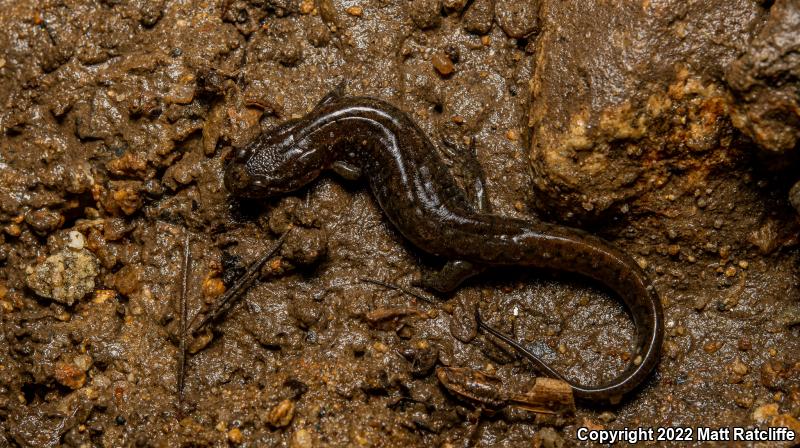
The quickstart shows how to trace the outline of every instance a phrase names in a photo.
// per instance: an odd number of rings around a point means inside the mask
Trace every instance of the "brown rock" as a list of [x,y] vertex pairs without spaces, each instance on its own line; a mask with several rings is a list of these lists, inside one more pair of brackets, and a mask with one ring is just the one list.
[[443,0],[442,3],[446,10],[452,12],[459,12],[467,5],[467,0]]
[[415,0],[406,3],[408,7],[408,13],[415,25],[420,29],[428,29],[433,28],[439,25],[441,21],[440,10],[441,12],[441,0]]
[[443,53],[435,53],[432,58],[431,61],[434,67],[439,74],[445,77],[450,75],[454,72],[455,68],[453,63],[447,55]]
[[467,10],[463,17],[463,26],[465,30],[470,33],[481,35],[487,34],[491,29],[493,21],[495,8],[494,4],[494,0],[475,0]]
[[800,181],[796,183],[791,189],[789,195],[790,202],[795,209],[800,213]]
[[312,265],[326,255],[327,251],[327,233],[320,229],[295,227],[291,232],[280,249],[280,255],[295,266],[303,266]]
[[38,233],[43,235],[49,233],[58,228],[64,223],[64,217],[59,213],[43,208],[27,213],[25,216],[25,222]]
[[534,33],[537,29],[537,20],[539,5],[539,1],[497,0],[495,7],[495,14],[499,25],[508,36],[514,38],[524,38]]
[[769,19],[758,35],[751,41],[747,52],[729,66],[726,75],[726,79],[732,91],[734,99],[731,116],[734,125],[751,138],[763,149],[776,153],[782,153],[797,149],[800,135],[800,59],[797,55],[797,49],[800,45],[800,2],[789,0],[777,0],[769,11]]
[[271,426],[275,428],[280,428],[288,426],[293,418],[294,414],[294,408],[295,406],[293,400],[285,399],[272,408],[270,410],[267,414],[265,420]]
[[35,266],[29,267],[27,271],[27,285],[38,295],[51,299],[69,306],[93,290],[95,286],[95,279],[99,271],[99,261],[92,253],[85,249],[78,250],[66,249],[61,252],[50,256],[43,262]]
[[711,0],[693,7],[679,0],[670,0],[660,3],[610,3],[598,0],[577,3],[554,0],[542,0],[539,15],[542,31],[535,43],[535,71],[531,81],[532,97],[529,124],[532,128],[531,158],[536,174],[535,187],[547,200],[548,207],[563,217],[572,216],[578,211],[587,215],[597,215],[634,197],[657,203],[663,198],[657,191],[675,167],[688,164],[702,170],[693,182],[700,183],[718,160],[725,159],[734,130],[727,119],[727,95],[722,84],[717,81],[724,68],[737,56],[736,47],[745,43],[750,25],[762,10],[750,0]]
[[77,389],[83,386],[86,381],[86,374],[82,369],[71,363],[59,362],[55,364],[54,376],[57,382],[72,389]]

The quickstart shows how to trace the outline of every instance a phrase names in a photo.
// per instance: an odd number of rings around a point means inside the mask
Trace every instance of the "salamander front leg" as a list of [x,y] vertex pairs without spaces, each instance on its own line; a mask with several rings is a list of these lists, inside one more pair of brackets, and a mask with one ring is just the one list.
[[356,166],[343,161],[337,161],[332,164],[331,169],[337,174],[343,178],[350,181],[354,181],[360,178],[362,174],[362,170]]

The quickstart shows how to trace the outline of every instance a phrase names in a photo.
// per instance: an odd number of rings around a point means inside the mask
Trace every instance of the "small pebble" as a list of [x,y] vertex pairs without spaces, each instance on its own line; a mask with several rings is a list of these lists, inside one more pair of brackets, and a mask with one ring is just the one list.
[[790,190],[789,195],[790,202],[795,209],[800,213],[800,181],[796,183]]
[[88,371],[92,364],[92,359],[90,355],[86,354],[81,354],[76,356],[73,360],[73,364],[79,369],[84,372]]
[[99,272],[99,261],[92,253],[85,249],[77,250],[67,249],[56,254],[52,255],[36,266],[30,266],[27,270],[27,284],[34,292],[40,296],[51,299],[69,306],[93,290],[95,286],[95,279]]
[[84,371],[72,363],[60,362],[55,364],[54,375],[57,382],[74,390],[82,387],[86,381],[86,375]]
[[563,437],[553,428],[549,427],[545,427],[535,433],[533,440],[533,446],[539,448],[562,448],[567,446],[567,444]]
[[754,421],[761,423],[765,422],[769,419],[778,415],[779,404],[775,403],[770,403],[761,406],[754,410],[752,417]]
[[749,242],[757,247],[762,255],[767,255],[774,251],[779,245],[778,235],[779,231],[777,221],[769,219],[758,229],[752,231],[748,238]]
[[407,2],[408,12],[413,22],[421,30],[433,28],[439,25],[441,21],[441,17],[440,13],[441,7],[441,0],[416,0]]
[[[470,33],[481,35],[486,35],[491,29],[493,23],[495,7],[494,0],[475,0],[469,7],[462,17],[464,30]],[[488,36],[483,37],[487,39],[482,43],[488,46]]]
[[703,349],[706,353],[711,354],[717,351],[721,348],[723,344],[721,342],[717,341],[710,341],[703,345]]
[[524,38],[535,32],[537,28],[538,12],[539,3],[531,1],[505,0],[497,0],[495,7],[495,16],[499,25],[509,37],[517,39]]
[[60,227],[64,222],[64,217],[60,213],[44,208],[43,208],[29,212],[25,216],[25,222],[40,235],[43,235],[53,231]]
[[743,337],[738,340],[737,346],[739,350],[744,351],[748,351],[752,349],[752,343],[749,338]]
[[466,6],[467,0],[443,0],[443,6],[449,11],[458,12],[462,10]]
[[289,425],[294,415],[294,410],[295,406],[293,400],[285,399],[268,411],[265,420],[269,425],[275,428],[282,428]]
[[300,5],[299,9],[300,13],[306,15],[311,13],[314,9],[315,5],[313,0],[303,0]]
[[610,423],[616,420],[616,414],[612,412],[608,411],[603,411],[598,417],[599,420],[604,423]]
[[699,311],[703,311],[708,305],[708,297],[702,296],[698,296],[696,297],[695,297],[693,306],[695,310]]
[[290,444],[290,448],[310,448],[314,446],[313,436],[307,429],[303,428],[295,432],[292,437]]
[[359,6],[353,6],[349,7],[345,10],[347,14],[348,14],[355,17],[362,17],[363,13],[363,8]]
[[232,429],[228,431],[227,436],[229,441],[232,443],[237,445],[242,443],[243,441],[243,436],[241,430],[238,428],[232,428]]
[[12,223],[4,227],[4,230],[9,236],[16,237],[20,236],[21,232],[21,229],[19,225],[15,223]]
[[736,374],[741,376],[745,375],[750,371],[747,365],[737,358],[730,364],[730,368],[732,372]]
[[434,67],[439,74],[445,77],[450,75],[454,72],[455,68],[451,59],[444,53],[438,52],[432,56],[431,61]]
[[728,259],[730,255],[730,250],[731,250],[730,246],[726,245],[722,246],[719,250],[719,256],[724,260]]
[[73,230],[68,233],[69,240],[67,246],[73,249],[79,250],[84,248],[86,241],[84,236],[82,233]]
[[212,303],[214,300],[225,292],[225,286],[223,280],[219,277],[213,276],[215,277],[208,277],[204,280],[202,289],[204,298],[207,303]]

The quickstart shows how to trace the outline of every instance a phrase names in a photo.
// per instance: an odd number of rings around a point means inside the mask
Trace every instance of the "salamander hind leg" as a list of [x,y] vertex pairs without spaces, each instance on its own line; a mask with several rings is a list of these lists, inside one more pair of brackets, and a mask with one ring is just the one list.
[[471,262],[464,260],[453,260],[447,262],[443,268],[437,272],[429,272],[423,273],[419,281],[414,283],[418,286],[420,286],[426,289],[444,293],[453,291],[462,283],[469,278],[483,272],[486,268],[481,265],[477,265]]
[[[424,272],[416,284],[426,289],[443,293],[452,292],[466,280],[485,271],[487,267],[464,260],[449,260],[439,272]],[[490,213],[490,205],[486,194],[484,174],[478,161],[473,138],[470,143],[469,149],[460,166],[459,174],[462,178],[462,182],[466,190],[465,193],[467,198],[476,211],[480,213]],[[447,143],[446,139],[441,139],[448,155],[456,157],[455,147]]]
[[331,103],[344,96],[345,92],[346,81],[342,81],[337,85],[320,100],[315,107],[318,108]]
[[440,147],[444,156],[451,161],[451,172],[455,177],[459,179],[463,187],[463,191],[472,207],[478,212],[483,213],[490,213],[491,211],[485,186],[486,184],[484,173],[478,159],[475,137],[471,138],[468,148],[463,149],[451,139],[440,137],[442,144]]

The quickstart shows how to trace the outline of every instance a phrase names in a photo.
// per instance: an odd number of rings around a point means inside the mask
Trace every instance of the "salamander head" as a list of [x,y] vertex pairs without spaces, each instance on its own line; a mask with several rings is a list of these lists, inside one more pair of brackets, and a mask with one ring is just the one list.
[[316,178],[329,162],[325,153],[327,148],[315,145],[304,136],[297,140],[298,127],[302,126],[301,120],[292,120],[266,132],[246,146],[235,150],[233,158],[225,169],[224,180],[226,188],[234,195],[255,198],[281,195],[301,188]]

